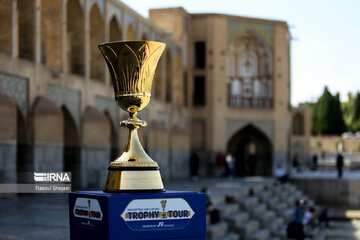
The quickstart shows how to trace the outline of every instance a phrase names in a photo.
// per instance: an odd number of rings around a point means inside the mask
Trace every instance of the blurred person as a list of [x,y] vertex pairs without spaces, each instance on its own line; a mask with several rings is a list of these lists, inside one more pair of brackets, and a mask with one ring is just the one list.
[[223,153],[222,152],[218,152],[216,156],[216,159],[217,175],[221,177],[225,175],[226,170],[225,163],[225,157]]
[[339,179],[342,178],[343,169],[344,161],[343,154],[342,156],[341,152],[338,152],[336,160],[336,166],[338,174],[338,177]]
[[310,207],[309,210],[306,210],[304,215],[303,218],[303,224],[306,225],[313,227],[315,227],[317,222],[316,223],[317,217],[316,212],[314,207]]
[[234,172],[234,168],[235,160],[231,153],[228,153],[225,159],[226,159],[226,162],[228,173],[227,175],[230,177],[233,177]]
[[247,159],[247,165],[249,169],[249,174],[250,176],[254,176],[256,172],[256,165],[257,161],[256,156],[256,145],[252,142],[248,145],[249,155]]
[[199,180],[198,172],[199,166],[199,162],[200,160],[197,154],[198,153],[192,152],[190,159],[190,170],[191,178],[195,181]]
[[300,168],[298,160],[298,155],[296,154],[294,154],[292,164],[293,168],[298,172],[300,172]]
[[311,167],[312,171],[316,171],[317,170],[318,162],[318,158],[317,154],[314,154],[312,160],[312,169]]
[[323,149],[321,152],[321,159],[324,160],[325,160],[326,154],[326,153]]
[[305,238],[304,230],[303,225],[303,206],[302,206],[300,201],[298,199],[295,203],[295,214],[294,218],[289,224],[287,228],[287,238],[289,239],[304,240]]
[[282,167],[281,164],[278,164],[276,169],[275,171],[275,175],[277,179],[280,183],[286,183],[288,180],[288,176],[285,171]]
[[323,222],[324,224],[325,227],[329,227],[329,220],[327,212],[328,214],[328,208],[324,208],[319,215],[318,220],[320,225],[322,225]]
[[206,210],[210,217],[210,223],[212,224],[216,224],[214,223],[220,222],[220,213],[219,209],[215,206],[211,200],[211,198],[208,189],[205,187],[203,187],[201,191],[201,192],[206,194]]

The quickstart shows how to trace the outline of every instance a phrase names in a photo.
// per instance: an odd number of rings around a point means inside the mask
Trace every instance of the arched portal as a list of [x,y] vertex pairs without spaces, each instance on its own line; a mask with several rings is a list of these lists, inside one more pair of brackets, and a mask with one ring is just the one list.
[[54,0],[50,1],[46,0],[41,0],[41,55],[41,62],[47,66],[55,68],[60,69],[62,65],[62,13],[60,9],[62,8],[62,0]]
[[0,183],[12,183],[16,182],[17,177],[16,172],[16,149],[17,125],[16,120],[17,122],[16,102],[11,98],[4,94],[2,94],[0,90],[0,167]]
[[82,118],[82,162],[86,167],[82,168],[82,172],[83,176],[82,181],[82,186],[90,188],[99,188],[105,183],[106,179],[106,170],[108,166],[108,160],[110,157],[110,146],[111,134],[110,132],[111,128],[109,122],[104,113],[100,111],[93,107],[87,106]]
[[64,161],[64,172],[72,172],[72,186],[76,188],[81,186],[81,166],[80,145],[80,141],[78,131],[76,127],[75,122],[68,109],[64,105],[61,109],[63,114],[64,134],[64,155],[63,153]]
[[228,143],[228,151],[234,155],[236,159],[235,168],[236,166],[236,173],[241,176],[257,175],[268,176],[272,174],[272,145],[270,141],[266,135],[259,129],[252,125],[247,125],[247,126],[238,131],[230,140]]
[[29,138],[29,134],[26,122],[26,121],[18,107],[17,110],[17,139],[16,158],[17,179],[18,182],[24,182],[25,179],[22,179],[22,173],[34,171],[33,163],[33,159],[32,148],[30,144]]
[[134,28],[132,24],[129,24],[127,28],[126,35],[126,40],[136,40],[136,36]]
[[57,104],[45,97],[41,96],[35,99],[32,110],[32,122],[33,138],[34,156],[34,171],[56,171],[58,172],[63,170],[63,143],[64,139],[63,120],[63,115]]
[[122,34],[117,20],[116,16],[113,16],[110,22],[110,41],[121,41],[122,39]]
[[80,75],[84,74],[84,16],[79,0],[69,0],[67,4],[67,51],[68,67],[71,72],[76,74],[80,74]]
[[35,5],[33,0],[17,0],[18,24],[18,37],[19,57],[30,60],[34,60],[34,37],[35,35],[34,28],[35,20],[34,22],[35,14]]
[[97,46],[101,43],[103,43],[105,38],[103,21],[100,10],[98,6],[98,4],[94,4],[91,9],[90,12],[90,50],[91,72],[91,78],[101,81],[104,81],[105,68],[104,61]]
[[113,161],[119,157],[118,137],[117,130],[114,126],[109,113],[106,110],[105,115],[109,123],[110,127],[110,141],[111,145],[110,156],[110,161]]

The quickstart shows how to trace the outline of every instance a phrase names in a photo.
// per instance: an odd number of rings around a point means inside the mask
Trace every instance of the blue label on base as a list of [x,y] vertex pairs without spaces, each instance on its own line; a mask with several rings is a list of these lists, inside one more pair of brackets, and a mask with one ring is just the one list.
[[195,213],[186,200],[179,198],[169,198],[165,199],[137,199],[130,202],[124,210],[121,215],[127,226],[134,231],[142,231],[165,230],[169,230],[182,229],[186,227],[190,222]]

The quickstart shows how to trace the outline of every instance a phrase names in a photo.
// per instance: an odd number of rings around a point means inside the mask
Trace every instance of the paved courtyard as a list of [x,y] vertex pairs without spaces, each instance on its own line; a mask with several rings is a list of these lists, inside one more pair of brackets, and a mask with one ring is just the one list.
[[[69,234],[68,211],[67,194],[22,194],[15,198],[8,199],[0,198],[0,240],[37,240],[41,239],[62,240],[69,240]],[[248,185],[255,185],[265,181],[272,181],[272,179],[257,178],[257,177],[245,179],[203,179],[196,182],[188,180],[165,182],[166,189],[180,190],[178,189],[198,191],[205,186],[211,190],[212,187],[229,187],[241,184],[241,186]],[[356,222],[334,223],[333,227],[326,232],[327,239],[360,239],[360,224],[357,220]]]
[[0,239],[18,240],[29,239],[29,240],[36,239],[69,240],[68,208],[67,199],[67,194],[21,194],[18,198],[10,199],[0,199]]

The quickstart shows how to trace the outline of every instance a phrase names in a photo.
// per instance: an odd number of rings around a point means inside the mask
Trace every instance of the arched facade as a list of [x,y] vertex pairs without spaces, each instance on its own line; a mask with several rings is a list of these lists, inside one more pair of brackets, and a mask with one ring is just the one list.
[[46,0],[41,0],[41,59],[41,63],[53,68],[61,69],[62,63],[62,42],[58,39],[62,39],[62,12],[58,10],[62,8],[62,0],[54,0],[50,1]]
[[3,183],[16,183],[17,179],[17,175],[16,170],[17,169],[16,162],[16,156],[17,134],[17,109],[15,101],[9,97],[0,92],[0,157],[0,165],[2,166],[0,169],[0,181]]
[[32,118],[33,126],[34,162],[34,171],[62,171],[64,167],[63,158],[64,129],[63,114],[54,102],[45,97],[38,97],[34,102]]
[[72,187],[76,189],[77,188],[82,187],[83,179],[84,175],[82,173],[83,167],[84,167],[81,161],[80,142],[80,138],[79,131],[75,123],[74,119],[69,111],[66,106],[61,106],[61,110],[63,118],[63,146],[64,144],[63,153],[63,171],[72,173]]
[[119,139],[116,127],[113,124],[113,122],[110,115],[108,111],[105,111],[105,115],[108,121],[110,128],[110,147],[111,145],[110,154],[110,158],[109,160],[110,162],[116,160],[119,156],[119,143],[118,145]]
[[83,187],[101,187],[105,183],[107,171],[105,171],[107,168],[109,163],[111,146],[111,127],[110,122],[106,115],[99,111],[93,107],[87,107],[83,115],[82,122],[82,148],[81,152],[82,158],[81,168],[82,184]]
[[17,0],[18,28],[18,45],[19,57],[25,59],[32,61],[34,60],[34,42],[35,30],[34,26],[35,22],[35,4],[34,0]]
[[273,148],[271,142],[267,136],[260,130],[253,125],[250,124],[241,129],[235,134],[230,139],[227,146],[228,152],[232,153],[236,160],[235,164],[236,174],[242,176],[266,175],[268,176],[272,175],[273,167],[272,160]]
[[259,37],[252,32],[248,32],[247,35],[243,35],[239,37],[230,44],[227,57],[227,71],[228,93],[228,105],[234,107],[249,107],[268,108],[272,107],[273,90],[272,83],[272,61],[273,57],[271,48]]
[[104,81],[105,73],[105,67],[103,58],[97,46],[101,43],[103,43],[105,39],[104,27],[104,23],[99,7],[97,3],[92,5],[90,12],[90,59],[91,71],[90,75],[92,79],[98,80],[102,82]]
[[84,30],[83,32],[84,26],[84,14],[81,6],[78,0],[68,0],[67,5],[67,59],[68,67],[69,71],[73,73],[82,75],[85,73],[84,48]]
[[133,24],[131,22],[129,25],[128,23],[126,34],[126,40],[130,41],[131,40],[136,40],[136,35]]
[[113,16],[110,21],[110,35],[109,37],[110,41],[121,41],[122,39],[122,32],[118,23],[116,16]]
[[3,53],[11,54],[12,50],[12,30],[11,32],[12,26],[12,1],[4,0],[0,0],[0,52],[5,52]]

